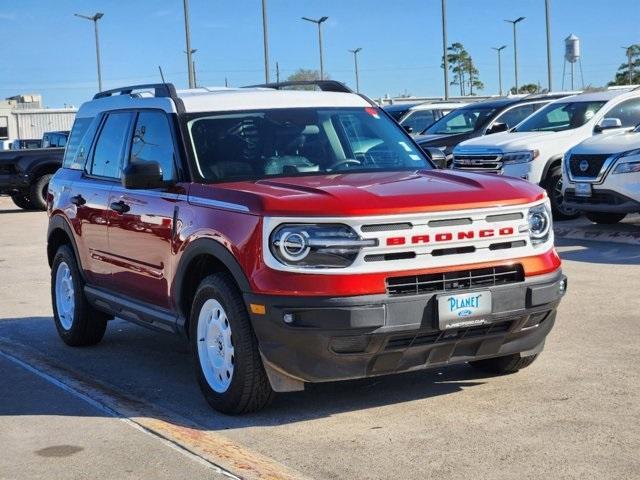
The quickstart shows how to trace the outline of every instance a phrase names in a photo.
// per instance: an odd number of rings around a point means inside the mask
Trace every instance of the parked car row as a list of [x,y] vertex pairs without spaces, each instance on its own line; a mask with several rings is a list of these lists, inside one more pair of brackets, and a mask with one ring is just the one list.
[[[599,223],[614,223],[624,218],[627,213],[640,212],[640,189],[638,181],[640,169],[640,130],[636,129],[640,122],[640,90],[630,88],[608,90],[577,94],[562,93],[498,99],[473,103],[451,111],[414,137],[423,149],[442,149],[447,159],[447,166],[454,169],[477,173],[490,173],[524,178],[545,188],[551,201],[554,217],[559,220],[575,218],[585,211],[590,220]],[[420,106],[412,106],[400,120],[417,110]]]

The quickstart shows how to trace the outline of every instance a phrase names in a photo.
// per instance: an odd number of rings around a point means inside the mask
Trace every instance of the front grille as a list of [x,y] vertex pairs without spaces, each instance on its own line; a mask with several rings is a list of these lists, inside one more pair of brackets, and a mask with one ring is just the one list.
[[499,172],[502,168],[501,156],[497,154],[454,154],[453,167],[455,169],[494,172]]
[[524,272],[522,266],[518,265],[500,266],[478,269],[474,269],[440,273],[387,278],[386,283],[387,293],[391,296],[416,295],[438,292],[446,292],[496,286],[524,281]]
[[489,335],[502,334],[508,332],[513,324],[514,320],[509,321],[465,328],[423,333],[412,336],[402,336],[390,339],[385,346],[385,350],[400,349],[404,349],[410,347],[422,346],[477,337],[481,337]]
[[591,155],[581,154],[574,154],[569,157],[569,168],[573,177],[594,178],[598,177],[605,162],[610,155],[608,154],[595,154]]
[[571,190],[567,189],[564,196],[566,201],[574,204],[591,205],[610,205],[614,206],[623,204],[628,200],[624,197],[613,193],[593,190],[591,196],[587,197],[577,196],[575,194],[575,190]]

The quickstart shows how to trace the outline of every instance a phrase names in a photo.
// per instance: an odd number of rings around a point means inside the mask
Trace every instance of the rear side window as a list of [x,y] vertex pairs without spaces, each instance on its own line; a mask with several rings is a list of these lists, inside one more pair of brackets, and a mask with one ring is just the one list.
[[165,112],[149,111],[144,111],[139,113],[134,132],[129,162],[133,163],[153,161],[158,162],[161,166],[164,180],[175,180],[174,151],[173,139],[169,122]]
[[508,128],[512,128],[518,124],[530,115],[536,110],[535,106],[532,104],[527,104],[523,105],[517,106],[505,112],[498,117],[494,122],[500,122],[506,124]]
[[131,112],[115,112],[108,115],[105,121],[96,143],[91,170],[91,174],[97,176],[111,178],[120,178],[122,161],[124,152],[127,142],[132,116]]
[[[92,124],[95,118],[76,118],[71,131],[64,155],[63,168],[67,168],[79,170],[83,169],[86,158],[85,151],[82,147],[85,137],[89,132],[89,128]],[[91,139],[93,136],[93,132],[91,132]],[[82,151],[82,155],[78,154]]]
[[621,127],[634,127],[640,123],[640,98],[636,98],[625,101],[614,107],[610,111],[605,114],[605,117],[610,118],[618,118],[621,122]]

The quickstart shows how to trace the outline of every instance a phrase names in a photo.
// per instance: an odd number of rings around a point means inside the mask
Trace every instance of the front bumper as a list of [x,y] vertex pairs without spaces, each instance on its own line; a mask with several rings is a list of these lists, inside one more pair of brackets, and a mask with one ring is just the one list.
[[347,297],[288,297],[245,294],[246,305],[256,304],[266,306],[264,314],[249,313],[263,358],[268,366],[297,381],[320,382],[375,376],[516,353],[533,354],[540,350],[555,321],[556,309],[566,286],[566,277],[558,270],[552,273],[529,278],[521,282],[480,289],[492,292],[492,313],[484,317],[490,324],[459,329],[439,330],[437,312],[437,293],[396,297],[387,295],[378,295]]
[[564,193],[564,201],[566,205],[579,211],[592,212],[617,213],[633,213],[640,212],[640,202],[632,199],[618,192],[609,189],[593,188],[591,197],[582,197],[576,196],[574,188],[567,188]]
[[17,174],[0,174],[0,194],[9,194],[24,190],[29,188],[30,182],[29,176],[21,174]]

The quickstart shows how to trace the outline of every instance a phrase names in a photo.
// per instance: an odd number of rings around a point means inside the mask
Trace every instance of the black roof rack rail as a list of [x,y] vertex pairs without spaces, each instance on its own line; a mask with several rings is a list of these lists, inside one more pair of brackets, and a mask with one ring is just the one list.
[[134,90],[145,90],[154,89],[154,97],[166,97],[174,99],[177,99],[177,93],[174,85],[170,83],[158,83],[154,84],[143,84],[123,87],[102,91],[94,95],[93,99],[105,98],[117,95],[131,95]]
[[243,88],[268,88],[280,90],[288,87],[307,86],[317,86],[320,90],[329,92],[354,93],[351,89],[341,82],[334,80],[305,80],[303,81],[290,81],[252,85]]

